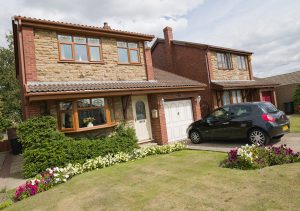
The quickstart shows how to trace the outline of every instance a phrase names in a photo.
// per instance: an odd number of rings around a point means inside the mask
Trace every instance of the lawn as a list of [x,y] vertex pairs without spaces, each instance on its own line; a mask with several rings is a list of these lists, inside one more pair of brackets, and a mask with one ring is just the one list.
[[186,209],[191,210],[265,210],[269,209],[276,210],[299,210],[300,198],[300,163],[269,167],[264,169],[247,171],[227,169],[218,167],[219,162],[227,156],[223,153],[200,151],[185,150],[165,155],[152,156],[139,160],[121,164],[115,166],[78,175],[65,184],[60,185],[50,190],[19,202],[8,208],[8,210],[104,210],[167,210],[175,209],[180,210]]
[[300,114],[295,114],[290,116],[289,117],[289,118],[291,126],[291,132],[300,132]]

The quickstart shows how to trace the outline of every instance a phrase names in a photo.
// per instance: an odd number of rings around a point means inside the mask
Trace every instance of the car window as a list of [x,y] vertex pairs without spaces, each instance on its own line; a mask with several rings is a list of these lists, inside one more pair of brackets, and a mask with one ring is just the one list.
[[222,108],[221,108],[217,110],[214,111],[214,113],[213,111],[209,117],[211,119],[216,120],[220,120],[227,119],[229,116],[229,107],[224,107]]
[[252,110],[250,106],[238,105],[240,106],[232,106],[230,111],[232,116],[235,117],[240,117],[249,116],[247,115],[251,114]]
[[272,103],[266,102],[264,103],[259,104],[260,107],[267,113],[276,113],[278,110]]

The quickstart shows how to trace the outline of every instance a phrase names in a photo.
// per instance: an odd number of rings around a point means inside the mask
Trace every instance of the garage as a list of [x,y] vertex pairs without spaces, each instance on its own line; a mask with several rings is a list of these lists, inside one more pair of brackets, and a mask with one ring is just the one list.
[[168,139],[168,142],[178,141],[179,140],[186,139],[187,137],[186,130],[189,125],[190,124],[194,121],[193,116],[193,112],[191,100],[179,100],[175,101],[166,101],[164,104],[164,108],[166,123]]

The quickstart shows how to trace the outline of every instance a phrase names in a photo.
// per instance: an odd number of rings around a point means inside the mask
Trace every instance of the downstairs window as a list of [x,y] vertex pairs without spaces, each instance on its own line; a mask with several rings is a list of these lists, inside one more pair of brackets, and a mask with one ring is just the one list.
[[91,129],[95,129],[112,125],[115,121],[114,116],[112,98],[88,98],[86,99],[81,99],[69,101],[65,101],[59,102],[59,110],[58,114],[59,116],[59,120],[60,130],[65,131],[78,131]]

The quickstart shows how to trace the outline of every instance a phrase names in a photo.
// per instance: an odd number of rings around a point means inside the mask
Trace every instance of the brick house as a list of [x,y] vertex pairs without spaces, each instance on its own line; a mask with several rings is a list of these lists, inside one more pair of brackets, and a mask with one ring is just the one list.
[[186,138],[186,128],[192,122],[201,118],[200,105],[200,94],[207,85],[157,68],[153,68],[152,63],[151,51],[146,43],[152,40],[155,36],[112,29],[106,22],[103,27],[97,27],[37,19],[26,17],[16,16],[12,19],[16,64],[16,74],[21,86],[22,108],[23,118],[26,119],[34,116],[50,114],[57,117],[59,130],[71,136],[101,135],[111,133],[120,121],[125,120],[136,129],[137,136],[140,142],[154,141],[161,144]]
[[208,88],[201,92],[201,111],[202,115],[206,115],[212,110],[223,105],[240,102],[257,101],[269,101],[276,105],[275,90],[276,83],[263,80],[255,80],[253,76],[251,61],[252,52],[250,52],[210,45],[183,41],[173,40],[172,28],[166,27],[164,30],[164,39],[157,38],[152,47],[152,52],[153,66],[188,78],[206,84]]
[[[275,83],[279,83],[279,85],[275,87],[276,92],[277,104],[279,109],[284,111],[288,114],[294,113],[291,111],[286,107],[285,106],[286,103],[293,103],[294,101],[294,95],[297,88],[300,83],[300,71],[296,71],[290,73],[282,74],[269,77],[263,78],[263,80],[267,80]],[[296,103],[294,106],[297,107]]]

